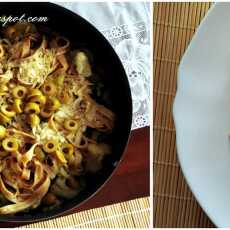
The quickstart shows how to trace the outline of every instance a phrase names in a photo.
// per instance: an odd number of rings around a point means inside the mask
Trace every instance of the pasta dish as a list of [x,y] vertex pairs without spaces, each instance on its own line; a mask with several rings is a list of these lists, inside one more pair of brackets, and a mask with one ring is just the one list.
[[84,174],[89,173],[95,173],[102,168],[102,162],[105,156],[111,153],[111,148],[108,141],[98,138],[103,135],[108,135],[113,131],[115,117],[114,113],[95,99],[93,95],[93,90],[96,83],[92,81],[94,74],[90,59],[90,54],[84,50],[72,48],[69,40],[54,33],[49,36],[42,32],[32,24],[17,23],[8,27],[2,31],[0,42],[0,214],[5,215],[42,207],[46,211],[60,204],[63,200],[75,197],[85,188]]

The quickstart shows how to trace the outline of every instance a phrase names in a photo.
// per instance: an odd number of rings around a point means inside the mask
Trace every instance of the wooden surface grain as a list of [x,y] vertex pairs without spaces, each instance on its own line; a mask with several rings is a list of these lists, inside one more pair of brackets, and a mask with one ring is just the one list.
[[[99,207],[124,201],[131,200],[137,198],[149,196],[150,192],[149,181],[150,181],[149,174],[150,167],[149,158],[149,142],[150,138],[149,131],[149,127],[142,128],[132,131],[128,145],[125,152],[125,156],[112,177],[95,196],[94,196],[73,211],[76,212]],[[20,226],[23,224],[16,223],[12,223],[0,222],[0,227],[13,227]]]

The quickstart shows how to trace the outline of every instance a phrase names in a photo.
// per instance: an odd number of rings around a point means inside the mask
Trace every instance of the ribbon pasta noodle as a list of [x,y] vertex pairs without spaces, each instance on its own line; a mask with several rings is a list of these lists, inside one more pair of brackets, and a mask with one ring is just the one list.
[[[40,205],[46,207],[58,205],[65,199],[70,199],[78,195],[84,187],[84,183],[82,179],[86,173],[94,173],[101,169],[104,156],[112,152],[109,144],[98,140],[98,135],[111,133],[114,126],[115,116],[113,112],[93,99],[92,87],[93,83],[89,80],[93,74],[88,56],[83,50],[71,50],[71,45],[68,39],[57,35],[46,36],[32,24],[26,23],[18,23],[4,29],[3,36],[0,40],[0,192],[8,204],[0,205],[0,215],[12,214],[36,208]],[[91,130],[91,134],[87,135],[87,130]]]

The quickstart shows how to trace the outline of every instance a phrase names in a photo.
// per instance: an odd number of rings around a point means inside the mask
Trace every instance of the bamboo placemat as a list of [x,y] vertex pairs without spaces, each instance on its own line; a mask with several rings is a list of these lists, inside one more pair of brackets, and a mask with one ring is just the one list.
[[150,208],[149,197],[144,197],[146,198],[141,198],[112,205],[105,206],[101,208],[92,209],[85,211],[80,212],[70,215],[54,219],[48,221],[40,222],[24,226],[21,228],[66,228],[70,227],[85,228],[148,228],[150,221]]
[[196,29],[210,7],[212,3],[190,3],[154,3],[154,20],[153,24],[154,48],[154,80],[153,84],[154,92],[154,97],[153,101],[154,109],[154,184],[154,195],[153,199],[154,205],[154,212],[153,214],[155,227],[214,227],[214,226],[200,207],[186,184],[177,160],[176,149],[176,142],[175,130],[172,115],[172,107],[176,89],[177,69],[182,56],[186,49]]

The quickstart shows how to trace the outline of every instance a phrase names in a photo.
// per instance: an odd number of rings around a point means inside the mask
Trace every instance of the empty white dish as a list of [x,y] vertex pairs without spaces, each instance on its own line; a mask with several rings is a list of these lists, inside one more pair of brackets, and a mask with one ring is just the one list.
[[195,196],[204,210],[214,223],[219,227],[230,227],[230,142],[229,138],[230,128],[230,3],[217,3],[211,8],[199,27],[192,40],[180,64],[178,74],[178,87],[173,110],[175,124],[176,128],[178,156],[183,172],[188,183]]

